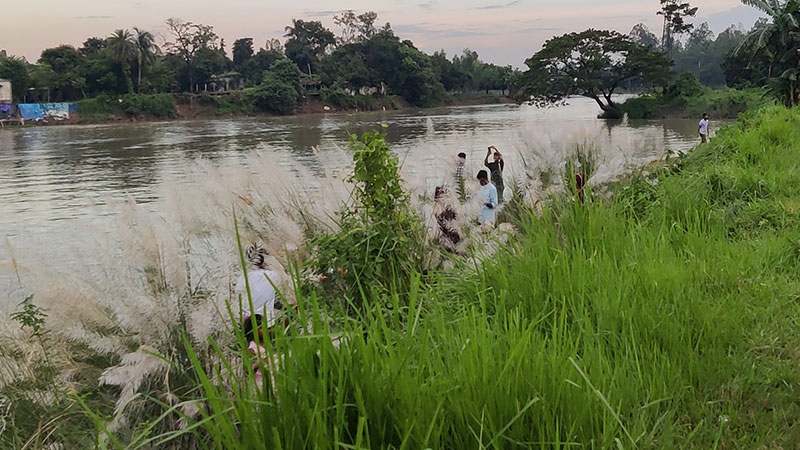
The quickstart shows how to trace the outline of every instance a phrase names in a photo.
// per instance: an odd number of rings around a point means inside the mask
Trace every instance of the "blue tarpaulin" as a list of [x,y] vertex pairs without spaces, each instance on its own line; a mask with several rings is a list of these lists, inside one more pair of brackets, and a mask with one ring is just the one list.
[[65,103],[60,103],[23,104],[18,105],[21,114],[23,119],[34,120],[44,119],[46,117],[50,117],[56,119],[68,119],[70,113],[77,112],[79,106],[75,103]]
[[18,107],[21,115],[23,119],[30,120],[44,119],[44,112],[39,104],[19,104]]

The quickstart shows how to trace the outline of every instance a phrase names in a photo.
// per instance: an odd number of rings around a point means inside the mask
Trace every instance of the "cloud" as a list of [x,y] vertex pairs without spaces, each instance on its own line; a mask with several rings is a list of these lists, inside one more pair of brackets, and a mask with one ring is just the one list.
[[413,34],[421,34],[434,37],[443,38],[458,38],[467,37],[486,36],[498,34],[498,32],[494,32],[482,31],[474,28],[461,30],[449,28],[428,28],[416,25],[394,25],[393,29],[400,34],[406,33]]
[[521,3],[521,0],[515,0],[510,2],[501,4],[494,4],[475,8],[475,9],[482,10],[489,10],[502,9],[515,6]]
[[322,17],[329,17],[343,13],[349,11],[345,9],[339,10],[319,10],[315,11],[311,10],[306,10],[301,13],[305,17],[311,17],[315,18]]
[[92,15],[88,16],[78,16],[74,18],[81,20],[87,20],[85,19],[92,20],[99,20],[112,19],[113,17],[114,16],[106,15]]
[[428,1],[424,3],[420,3],[418,6],[421,8],[428,10],[434,9],[435,3],[433,0],[428,0]]

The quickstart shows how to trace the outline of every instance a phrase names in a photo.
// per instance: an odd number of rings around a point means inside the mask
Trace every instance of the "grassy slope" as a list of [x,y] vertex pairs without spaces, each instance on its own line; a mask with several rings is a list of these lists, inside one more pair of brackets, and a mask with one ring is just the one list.
[[[441,278],[430,287],[413,292],[408,310],[396,306],[384,318],[367,320],[367,336],[338,351],[320,338],[280,342],[291,349],[292,361],[276,376],[280,406],[271,395],[213,395],[210,439],[227,446],[285,448],[332,448],[337,441],[361,448],[473,448],[564,447],[573,442],[589,448],[780,448],[790,448],[800,441],[796,419],[800,413],[800,371],[800,332],[797,327],[800,262],[800,183],[795,175],[800,155],[800,112],[772,107],[747,118],[663,173],[657,186],[640,179],[619,190],[614,201],[583,204],[556,203],[539,218],[531,218],[515,244],[474,271]],[[231,406],[238,413],[236,420],[225,410]]]

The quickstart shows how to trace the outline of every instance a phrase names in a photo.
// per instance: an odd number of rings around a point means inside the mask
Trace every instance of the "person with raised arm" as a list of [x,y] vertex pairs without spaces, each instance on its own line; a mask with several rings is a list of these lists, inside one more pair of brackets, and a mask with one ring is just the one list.
[[[487,152],[486,156],[483,164],[490,170],[492,184],[496,188],[498,200],[501,204],[503,200],[504,186],[503,176],[504,166],[504,161],[502,155],[495,146],[489,146]],[[493,162],[489,162],[489,158],[492,154],[494,150],[493,158]]]

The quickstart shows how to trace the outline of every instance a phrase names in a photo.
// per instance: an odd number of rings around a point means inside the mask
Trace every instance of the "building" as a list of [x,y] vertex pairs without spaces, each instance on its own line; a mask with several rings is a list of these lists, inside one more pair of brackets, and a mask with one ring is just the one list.
[[12,89],[12,84],[10,80],[0,78],[0,104],[11,104],[13,100]]

